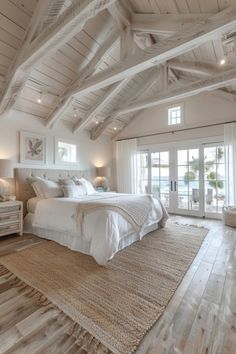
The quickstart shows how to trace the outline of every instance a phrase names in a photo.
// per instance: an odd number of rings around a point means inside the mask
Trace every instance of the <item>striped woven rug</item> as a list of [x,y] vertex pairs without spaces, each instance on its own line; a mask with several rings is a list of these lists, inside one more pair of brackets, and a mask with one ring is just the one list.
[[[188,226],[175,225],[169,222],[165,228],[152,232],[142,240],[121,251],[104,267],[98,266],[91,257],[70,250],[53,242],[44,242],[16,253],[0,258],[3,267],[44,296],[90,334],[89,339],[92,344],[91,336],[100,342],[113,353],[125,354],[134,353],[145,335],[161,316],[197,253],[208,231],[207,229]],[[88,344],[86,353],[92,353]]]

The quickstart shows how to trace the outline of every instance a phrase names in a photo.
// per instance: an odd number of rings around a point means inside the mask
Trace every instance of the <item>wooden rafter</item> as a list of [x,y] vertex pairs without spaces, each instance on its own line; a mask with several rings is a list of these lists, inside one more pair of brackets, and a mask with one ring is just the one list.
[[[116,95],[120,93],[122,89],[123,89],[129,84],[132,79],[132,76],[126,79],[114,84],[111,88],[109,88],[105,95],[91,108],[84,119],[76,124],[73,130],[74,133],[78,133],[80,131],[92,120],[98,115],[100,111],[105,108]],[[131,35],[129,27],[125,27],[125,28],[120,30],[120,40],[121,44],[120,48],[121,52],[121,58],[123,58],[127,57],[132,49],[133,39]]]
[[[109,10],[113,18],[115,19],[120,30],[120,54],[121,60],[129,56],[129,55],[133,53],[134,45],[133,47],[134,41],[133,34],[131,31],[129,18],[131,17],[128,11],[121,3],[117,2],[110,6]],[[130,82],[132,80],[132,76],[119,82],[114,84],[98,102],[91,108],[86,116],[83,120],[78,122],[75,126],[73,130],[74,133],[77,133],[81,130],[92,120],[98,115],[100,111],[106,107],[114,97],[120,93]]]
[[137,101],[135,103],[127,105],[120,108],[116,113],[124,114],[156,106],[178,100],[193,96],[205,91],[210,91],[234,84],[235,84],[236,80],[236,69],[232,69],[225,72],[217,74],[213,77],[202,80],[189,84],[183,86],[170,91],[164,92],[160,94],[156,97],[151,97],[143,100]]
[[189,61],[185,60],[181,61],[175,59],[168,61],[168,66],[174,69],[194,74],[199,75],[205,76],[214,75],[218,73],[219,71],[223,71],[228,70],[233,68],[234,67],[228,65],[226,66],[220,66],[219,64],[206,62],[196,61]]
[[147,14],[133,13],[131,21],[131,27],[133,31],[156,34],[164,33],[165,34],[171,34],[175,32],[183,31],[184,30],[191,25],[191,26],[200,21],[207,19],[211,14],[180,14]]
[[[37,64],[44,58],[51,55],[58,50],[58,48],[70,40],[71,38],[82,30],[87,21],[116,1],[117,0],[86,0],[81,3],[81,1],[77,0],[66,10],[63,13],[56,21],[43,32],[29,43],[21,52],[14,66],[14,67],[5,87],[1,100],[0,107],[0,112],[2,112],[15,101],[17,94],[24,83],[33,67]],[[12,98],[14,95],[14,101]]]
[[[72,92],[79,84],[81,82],[85,79],[93,74],[102,62],[106,56],[112,49],[117,42],[119,35],[117,31],[113,30],[110,34],[104,41],[97,51],[94,56],[87,65],[78,75],[73,81],[67,89],[63,92],[59,98],[57,106],[50,115],[47,120],[46,125],[47,127],[51,127],[58,121],[59,121],[65,112],[69,107],[73,101]],[[108,24],[105,24],[105,28],[108,29],[110,26],[109,22]]]
[[[124,104],[128,106],[130,104],[136,99],[144,94],[147,90],[151,88],[154,83],[158,80],[160,72],[160,69],[158,73],[155,67],[154,69],[148,70],[148,71],[144,78],[145,79],[142,79],[140,84],[138,88],[138,90],[136,86],[132,91],[130,91],[128,96]],[[113,110],[115,111],[108,117],[102,122],[91,130],[90,135],[91,140],[95,140],[105,131],[108,126],[114,123],[119,116],[120,115],[117,111]]]
[[107,92],[90,110],[87,114],[83,121],[77,123],[73,129],[73,133],[77,133],[83,129],[84,128],[85,128],[89,121],[96,117],[97,114],[120,92],[132,79],[132,77],[130,77],[118,83],[115,83]]
[[130,75],[133,75],[146,69],[157,65],[171,59],[188,51],[230,30],[236,26],[236,6],[227,9],[192,27],[187,31],[178,33],[165,41],[161,41],[137,54],[130,57],[115,65],[110,69],[104,71],[84,81],[72,94],[79,96],[85,95],[86,93],[103,88],[123,79]]

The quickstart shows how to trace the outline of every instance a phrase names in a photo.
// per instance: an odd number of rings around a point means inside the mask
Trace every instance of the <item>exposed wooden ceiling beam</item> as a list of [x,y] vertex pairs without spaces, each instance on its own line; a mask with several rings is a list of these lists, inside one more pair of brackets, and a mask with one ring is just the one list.
[[108,7],[108,11],[109,11],[111,15],[115,20],[119,29],[121,30],[125,28],[125,27],[129,27],[131,24],[132,19],[131,18],[131,14],[129,10],[125,7],[123,5],[120,1],[115,1],[117,2]]
[[132,77],[130,77],[118,83],[115,83],[97,103],[93,106],[84,119],[76,124],[73,130],[73,133],[77,133],[86,127],[86,126],[91,120],[95,118],[98,113],[119,93],[127,84],[131,81]]
[[139,48],[143,49],[154,44],[152,39],[150,35],[148,34],[143,34],[143,33],[136,35],[133,31],[131,27],[133,12],[132,6],[128,6],[129,3],[120,1],[117,0],[117,2],[109,7],[108,9],[111,15],[114,19],[121,33],[127,28],[129,28],[130,36],[132,31],[132,37],[134,38],[135,42]]
[[133,13],[131,21],[131,27],[133,31],[137,31],[147,33],[158,34],[163,33],[170,34],[174,32],[184,31],[186,28],[195,24],[200,21],[205,20],[213,14],[186,14],[147,14]]
[[[129,56],[129,54],[133,54],[134,45],[133,32],[131,32],[130,27],[129,17],[130,15],[127,9],[122,7],[124,6],[118,2],[110,6],[109,9],[112,15],[115,19],[120,29],[120,54],[121,60]],[[120,91],[126,87],[132,79],[132,76],[126,79],[114,84],[100,100],[91,108],[86,116],[83,120],[78,122],[75,126],[73,130],[74,133],[77,133],[87,126],[87,124],[96,117],[97,114],[105,108],[116,95],[120,93]]]
[[231,69],[233,69],[233,67],[228,65],[220,66],[219,64],[206,62],[195,61],[191,61],[183,60],[185,61],[180,61],[176,59],[175,59],[168,61],[168,65],[173,69],[199,75],[207,76],[212,75],[219,73],[219,71],[225,71]]
[[[71,38],[82,30],[87,21],[116,1],[117,0],[84,0],[81,4],[81,1],[77,0],[66,10],[63,13],[54,23],[27,45],[27,47],[20,53],[19,58],[16,62],[2,95],[0,106],[0,111],[1,113],[8,107],[10,102],[14,102],[11,97],[16,96],[22,86],[32,68],[44,58],[59,50],[57,49],[70,40]],[[38,6],[41,6],[39,1]]]
[[120,108],[116,113],[123,114],[134,112],[139,110],[156,106],[174,101],[179,100],[196,95],[205,91],[210,91],[218,89],[233,84],[235,84],[236,80],[236,69],[232,69],[222,73],[219,73],[213,77],[201,80],[175,89],[170,91],[164,92],[156,97],[151,97],[144,100],[138,101],[128,105]]
[[[228,65],[221,67],[217,64],[213,63],[199,62],[191,61],[187,61],[179,62],[178,60],[168,61],[168,65],[170,65],[170,71],[173,63],[173,67],[177,69],[183,73],[184,72],[191,73],[192,75],[193,76],[184,77],[184,80],[180,78],[179,77],[179,82],[183,81],[186,85],[186,81],[193,82],[197,80],[198,79],[200,80],[202,76],[205,77],[210,77],[214,75],[215,75],[221,71],[225,71],[230,70],[234,68],[236,69],[235,67]],[[213,92],[212,93],[219,96],[232,102],[236,102],[236,95],[228,89],[226,88],[220,88],[216,90],[211,91]],[[180,65],[178,64],[181,63]]]
[[[85,128],[88,123],[95,118],[98,113],[104,109],[117,94],[129,84],[133,77],[131,76],[126,79],[114,84],[100,100],[90,110],[81,123],[81,121],[77,123],[73,130],[74,133],[78,133],[80,131]],[[130,26],[120,29],[120,40],[121,44],[120,46],[121,52],[120,56],[123,58],[127,57],[133,49],[133,38],[130,31]]]
[[24,62],[20,65],[24,68],[30,65],[34,65],[39,62],[42,57],[46,57],[51,55],[59,49],[62,45],[66,43],[83,29],[88,20],[96,16],[100,12],[116,1],[117,0],[84,0],[82,3],[81,0],[78,0],[73,2],[71,6],[66,10],[58,18],[51,26],[43,32],[35,39],[31,43],[27,57],[22,61]]
[[[97,51],[94,56],[84,69],[80,72],[67,89],[63,92],[59,98],[59,101],[56,108],[53,111],[48,118],[46,124],[47,127],[52,127],[62,117],[66,110],[73,101],[71,93],[79,84],[81,82],[88,77],[92,75],[99,66],[106,56],[112,49],[117,42],[119,37],[118,31],[113,30],[110,34],[104,41]],[[105,24],[105,28],[109,28],[109,23]]]
[[46,8],[46,15],[38,26],[33,37],[33,39],[41,33],[42,31],[53,23],[60,13],[65,3],[65,0],[51,0],[53,1],[49,1],[49,5],[47,10]]
[[[158,80],[160,74],[160,70],[158,73],[155,67],[150,70],[149,69],[147,73],[144,78],[145,79],[142,79],[140,84],[138,88],[135,86],[133,90],[130,91],[124,103],[125,105],[129,105],[131,103],[136,99],[144,94],[147,90],[151,88],[156,81]],[[115,110],[113,113],[97,126],[92,129],[90,133],[90,136],[91,140],[95,140],[105,131],[107,127],[113,123],[119,117],[119,113],[115,113],[117,112]]]
[[[15,102],[16,96],[21,89],[28,76],[29,71],[23,71],[19,72],[17,77],[14,82],[14,76],[16,72],[17,68],[19,64],[18,64],[22,57],[24,57],[27,49],[38,27],[41,23],[50,4],[51,0],[47,0],[41,0],[37,5],[34,12],[29,24],[24,38],[20,48],[15,59],[9,69],[6,76],[5,80],[5,84],[2,91],[0,102],[0,113],[2,113],[6,108],[10,108]],[[58,0],[52,0],[53,2]]]
[[236,26],[236,6],[229,8],[190,28],[186,31],[181,32],[164,41],[161,41],[154,45],[134,55],[115,65],[111,68],[93,76],[82,83],[72,94],[80,96],[92,91],[103,88],[123,79],[130,75],[133,75],[146,69],[157,65],[171,59],[188,51],[230,30]]

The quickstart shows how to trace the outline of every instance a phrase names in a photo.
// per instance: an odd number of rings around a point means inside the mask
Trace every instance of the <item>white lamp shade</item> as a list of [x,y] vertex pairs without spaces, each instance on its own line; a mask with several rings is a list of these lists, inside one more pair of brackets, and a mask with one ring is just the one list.
[[97,170],[97,176],[100,177],[105,177],[110,178],[111,174],[111,168],[107,166],[102,166],[104,167],[98,167]]
[[105,168],[106,167],[98,167],[97,170],[97,177],[104,177],[106,173]]
[[12,164],[11,160],[5,159],[0,159],[0,178],[11,178],[13,177],[13,173]]

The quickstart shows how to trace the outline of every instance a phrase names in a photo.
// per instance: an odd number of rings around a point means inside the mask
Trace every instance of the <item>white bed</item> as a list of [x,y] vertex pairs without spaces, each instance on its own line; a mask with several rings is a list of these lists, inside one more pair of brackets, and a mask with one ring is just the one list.
[[[52,179],[56,177],[70,177],[75,171],[70,171],[70,175],[64,171],[17,169],[16,174],[17,190],[19,199],[24,201],[25,209],[27,209],[27,214],[24,220],[24,233],[32,233],[40,237],[55,241],[71,249],[93,256],[98,264],[103,265],[110,259],[120,250],[136,241],[141,240],[143,236],[156,229],[164,225],[168,215],[162,204],[156,199],[150,196],[140,196],[124,195],[116,193],[96,193],[75,198],[67,198],[63,197],[51,198],[35,198],[33,193],[31,180],[33,176],[39,176],[41,171],[41,177]],[[87,213],[83,215],[83,221],[81,221],[81,211],[84,207],[93,204],[97,205]],[[137,214],[142,222],[137,225],[131,217]],[[125,200],[127,210],[119,207],[120,200]],[[109,207],[99,205],[107,202]],[[139,215],[146,216],[143,219]],[[115,202],[119,203],[114,207]]]
[[98,264],[103,265],[110,259],[121,249],[140,239],[145,235],[163,225],[167,217],[165,210],[157,199],[153,199],[153,204],[145,223],[139,230],[135,229],[131,222],[119,212],[113,210],[95,209],[84,217],[83,226],[83,234],[81,231],[81,226],[79,220],[78,213],[80,202],[89,201],[97,201],[105,197],[112,197],[116,198],[120,194],[104,193],[96,193],[96,194],[85,196],[78,199],[70,198],[49,198],[47,199],[33,198],[28,201],[28,213],[25,218],[24,227],[24,232],[28,233],[32,233],[44,238],[55,241],[73,250],[79,251],[93,256]]

